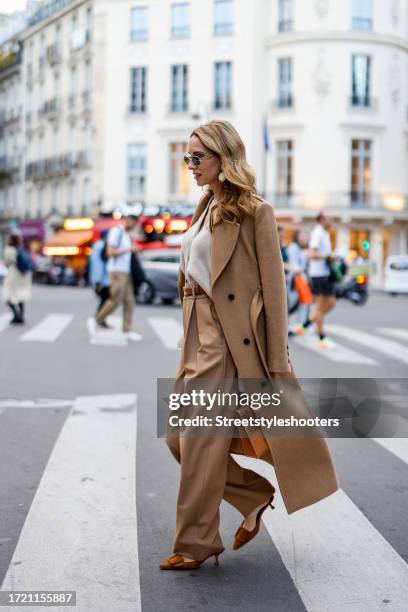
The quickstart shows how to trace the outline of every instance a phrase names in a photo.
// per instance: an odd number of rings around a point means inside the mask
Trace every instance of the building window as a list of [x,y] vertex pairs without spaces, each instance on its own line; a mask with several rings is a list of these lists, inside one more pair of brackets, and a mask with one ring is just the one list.
[[43,189],[41,188],[40,187],[37,191],[37,218],[42,218],[43,212]]
[[372,143],[370,140],[354,139],[352,141],[351,166],[351,196],[352,204],[365,204],[369,201],[371,190],[371,161]]
[[293,0],[279,0],[278,13],[278,31],[282,32],[293,31]]
[[352,26],[353,30],[372,31],[372,0],[352,0]]
[[75,210],[76,206],[76,185],[75,181],[71,181],[69,184],[68,191],[68,205],[67,210],[68,214],[73,214]]
[[180,4],[173,4],[171,8],[171,38],[185,38],[190,36],[191,20],[191,4],[187,3]]
[[188,65],[173,65],[171,68],[171,112],[184,112],[188,110]]
[[136,68],[131,68],[131,80],[130,103],[130,111],[133,113],[142,113],[146,112],[146,67],[138,67]]
[[351,101],[353,106],[363,106],[367,107],[370,106],[370,80],[371,58],[366,55],[356,54],[352,56],[352,99]]
[[58,211],[59,211],[59,184],[55,183],[52,188],[52,212],[54,213]]
[[131,31],[130,36],[132,41],[146,41],[148,38],[148,7],[136,7],[131,9]]
[[215,67],[214,110],[230,109],[232,106],[232,62],[216,62]]
[[91,208],[91,182],[89,177],[85,177],[83,180],[83,199],[82,212],[85,214],[89,213]]
[[128,145],[128,196],[144,196],[146,188],[146,145],[141,143]]
[[277,141],[277,191],[278,195],[288,196],[292,195],[293,185],[293,141],[291,140]]
[[234,11],[233,0],[214,0],[214,34],[219,35],[232,34],[234,29]]
[[292,58],[282,58],[278,60],[278,96],[279,94],[277,105],[280,108],[287,108],[293,106],[292,84],[293,82],[293,63]]
[[184,162],[184,156],[187,152],[187,143],[170,143],[170,181],[169,190],[172,195],[184,196],[188,195],[188,170],[187,166]]

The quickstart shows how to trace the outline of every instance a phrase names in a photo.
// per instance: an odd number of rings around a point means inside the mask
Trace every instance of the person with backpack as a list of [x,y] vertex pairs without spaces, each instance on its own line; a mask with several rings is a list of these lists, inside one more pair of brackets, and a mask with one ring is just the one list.
[[110,296],[109,283],[109,279],[107,267],[108,258],[107,251],[107,238],[109,230],[105,229],[100,232],[100,238],[93,246],[92,252],[89,261],[89,281],[100,301],[97,310],[97,314],[101,309]]
[[9,307],[13,314],[10,324],[25,324],[25,303],[31,299],[32,273],[33,265],[30,253],[23,247],[21,236],[13,232],[8,238],[8,242],[3,255],[5,265],[9,269],[3,285],[3,300]]
[[105,319],[115,311],[119,305],[123,305],[123,315],[122,330],[129,340],[138,341],[143,339],[141,335],[132,330],[132,323],[136,292],[138,287],[134,286],[135,269],[140,269],[137,259],[138,246],[133,243],[131,234],[136,227],[138,220],[138,215],[131,214],[125,217],[123,224],[111,228],[107,238],[107,254],[108,258],[107,269],[109,278],[110,296],[96,315],[96,325],[102,328],[110,328]]

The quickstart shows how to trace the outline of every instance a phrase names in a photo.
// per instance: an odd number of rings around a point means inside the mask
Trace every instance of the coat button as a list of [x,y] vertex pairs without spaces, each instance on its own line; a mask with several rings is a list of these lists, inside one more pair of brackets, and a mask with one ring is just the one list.
[[231,302],[232,301],[235,299],[235,295],[231,293],[229,295],[228,293],[228,298]]
[[245,345],[249,345],[250,344],[250,340],[249,338],[245,338],[243,341]]

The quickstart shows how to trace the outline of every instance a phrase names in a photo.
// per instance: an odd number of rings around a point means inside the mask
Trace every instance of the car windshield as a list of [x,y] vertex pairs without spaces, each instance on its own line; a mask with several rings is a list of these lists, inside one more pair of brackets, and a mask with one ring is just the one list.
[[403,261],[405,262],[400,261],[402,262],[394,262],[390,264],[390,269],[396,271],[408,271],[408,261]]

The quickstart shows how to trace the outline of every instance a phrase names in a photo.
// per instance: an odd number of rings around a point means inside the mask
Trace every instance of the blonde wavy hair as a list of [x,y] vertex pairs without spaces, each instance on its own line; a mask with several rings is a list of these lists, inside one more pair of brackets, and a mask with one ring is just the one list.
[[[189,137],[196,136],[212,152],[219,156],[221,163],[221,167],[226,179],[224,183],[224,194],[220,202],[214,207],[210,221],[211,231],[216,224],[226,220],[240,223],[244,213],[253,214],[257,207],[252,195],[256,195],[255,176],[246,160],[245,145],[235,128],[228,121],[213,120],[196,128]],[[200,202],[208,203],[213,196],[213,192],[210,187]]]

